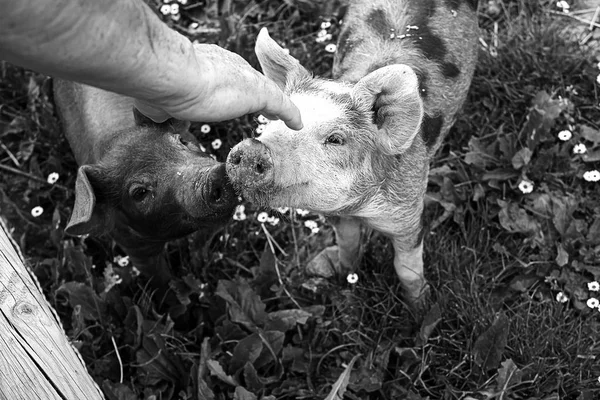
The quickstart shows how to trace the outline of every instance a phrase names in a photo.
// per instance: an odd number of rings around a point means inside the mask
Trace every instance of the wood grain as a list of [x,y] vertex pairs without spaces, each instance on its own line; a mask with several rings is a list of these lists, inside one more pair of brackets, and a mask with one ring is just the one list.
[[89,374],[78,352],[70,344],[56,314],[44,297],[34,275],[29,272],[24,263],[18,247],[9,237],[5,226],[0,219],[0,399],[15,400],[41,399],[45,400],[62,399],[84,399],[88,400],[105,399],[101,391]]

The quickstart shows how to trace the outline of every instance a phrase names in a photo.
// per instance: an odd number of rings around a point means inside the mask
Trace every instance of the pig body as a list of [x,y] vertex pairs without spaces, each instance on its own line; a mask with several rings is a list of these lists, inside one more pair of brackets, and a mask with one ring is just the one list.
[[63,128],[79,166],[76,182],[74,208],[65,232],[75,235],[91,234],[95,235],[110,234],[129,256],[136,266],[159,286],[167,282],[170,274],[162,253],[166,242],[183,236],[203,227],[216,227],[222,225],[230,216],[236,203],[236,195],[226,177],[224,165],[215,161],[201,151],[195,138],[188,131],[188,123],[173,121],[157,124],[134,112],[132,99],[127,97],[68,81],[53,80],[54,99]]
[[257,38],[256,52],[265,74],[280,84],[300,109],[305,128],[298,132],[290,131],[279,120],[268,123],[261,136],[238,144],[229,155],[227,169],[234,186],[249,200],[272,207],[287,206],[307,208],[333,217],[338,247],[327,251],[336,252],[341,271],[354,270],[361,247],[361,223],[391,237],[395,251],[394,266],[410,300],[417,301],[426,287],[423,270],[421,221],[430,160],[455,120],[455,115],[464,102],[476,63],[478,32],[475,1],[447,0],[379,0],[370,2],[351,0],[344,18],[334,65],[334,81],[314,78],[292,57],[285,54],[263,29]]

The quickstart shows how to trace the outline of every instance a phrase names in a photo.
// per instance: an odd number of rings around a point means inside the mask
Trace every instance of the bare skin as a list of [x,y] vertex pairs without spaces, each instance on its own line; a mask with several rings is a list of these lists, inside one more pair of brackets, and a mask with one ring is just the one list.
[[240,56],[213,45],[193,45],[188,39],[166,26],[142,0],[40,0],[24,2],[0,0],[0,57],[9,62],[63,79],[76,81],[135,98],[138,109],[158,123],[172,117],[184,120],[209,122],[225,120],[260,111],[271,118],[280,118],[292,129],[302,129],[300,113],[296,107],[277,85],[254,69]]

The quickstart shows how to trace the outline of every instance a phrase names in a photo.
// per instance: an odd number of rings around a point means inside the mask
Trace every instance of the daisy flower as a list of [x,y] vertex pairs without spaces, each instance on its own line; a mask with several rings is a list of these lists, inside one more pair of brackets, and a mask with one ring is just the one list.
[[317,222],[312,220],[308,220],[304,222],[304,226],[309,229],[310,229],[313,234],[315,234],[319,232],[319,228]]
[[567,295],[563,292],[559,292],[556,296],[556,300],[561,303],[565,303],[569,300]]
[[163,4],[160,8],[160,10],[161,14],[166,15],[170,14],[171,11],[171,7],[167,4]]
[[600,305],[600,301],[598,299],[594,298],[589,298],[586,303],[588,307],[593,309],[598,307]]
[[567,130],[563,130],[558,133],[558,138],[562,141],[567,141],[571,139],[572,138],[572,134],[571,131]]
[[320,26],[321,30],[325,30],[331,27],[331,25],[332,25],[330,21],[323,21]]
[[116,256],[113,261],[117,263],[120,267],[126,267],[128,264],[129,266],[129,256],[123,256],[125,257],[118,255],[120,256]]
[[269,217],[267,213],[266,212],[262,212],[257,215],[257,221],[261,223],[266,223]]
[[518,187],[521,192],[525,194],[531,193],[533,191],[534,187],[533,183],[530,181],[524,179],[519,183]]
[[589,171],[586,171],[583,175],[583,177],[586,181],[591,182],[598,182],[600,179],[600,172],[597,170],[593,170]]
[[207,124],[203,124],[200,128],[201,133],[207,134],[208,133],[212,130],[211,129],[210,125]]
[[36,218],[43,214],[44,209],[40,206],[35,206],[31,211],[31,215]]
[[358,275],[355,273],[351,273],[347,275],[347,282],[351,284],[356,284],[358,281]]
[[325,47],[325,51],[330,52],[328,53],[333,53],[337,50],[337,46],[335,44],[331,43]]
[[581,143],[577,144],[573,147],[573,153],[576,154],[584,154],[586,151],[587,150],[585,144]]
[[233,217],[234,220],[236,220],[240,221],[245,220],[247,216],[246,217],[245,210],[245,206],[243,205],[238,205],[235,210]]
[[211,144],[213,148],[213,149],[217,150],[222,146],[222,142],[221,140],[217,138],[218,139],[213,140]]
[[267,222],[273,226],[279,225],[278,224],[280,220],[279,218],[272,216],[270,217],[268,217]]
[[569,13],[570,9],[570,6],[568,2],[563,0],[559,1],[557,1],[556,6],[560,9],[565,13]]
[[59,178],[59,174],[57,172],[53,172],[49,174],[47,178],[47,182],[50,184],[54,184]]
[[600,283],[596,281],[592,281],[587,283],[588,289],[590,291],[600,291]]

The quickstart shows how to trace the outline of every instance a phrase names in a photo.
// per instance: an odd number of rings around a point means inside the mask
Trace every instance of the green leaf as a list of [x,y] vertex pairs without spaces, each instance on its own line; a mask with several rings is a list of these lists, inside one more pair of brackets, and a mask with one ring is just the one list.
[[102,382],[102,390],[108,400],[137,400],[138,396],[126,385],[122,383],[114,382],[114,383],[107,379]]
[[260,336],[256,333],[255,333],[239,341],[234,349],[229,367],[229,373],[234,374],[248,362],[253,363],[260,355],[263,349],[263,344]]
[[238,386],[237,381],[232,377],[226,374],[224,370],[218,361],[210,359],[206,363],[206,364],[211,373],[211,375],[215,376],[220,380],[230,385],[234,386]]
[[557,256],[555,260],[558,265],[562,267],[563,266],[567,265],[569,261],[569,255],[561,243],[557,243],[556,245],[557,249]]
[[510,394],[509,389],[520,383],[521,383],[523,374],[521,370],[520,371],[511,359],[507,359],[502,363],[500,368],[498,369],[497,384],[498,400],[508,400]]
[[586,238],[589,243],[594,246],[600,244],[600,217],[596,217],[593,222],[589,227],[587,236]]
[[218,283],[216,294],[227,302],[229,314],[232,321],[243,325],[252,331],[256,331],[257,326],[263,326],[267,318],[266,307],[260,298],[252,289],[245,280],[239,279],[235,282],[220,279]]
[[275,330],[285,332],[296,327],[297,324],[304,325],[311,316],[310,312],[298,309],[291,309],[289,310],[284,310],[272,312],[268,314],[267,321],[265,325],[265,330]]
[[265,384],[259,375],[256,369],[252,363],[248,362],[244,365],[243,372],[244,381],[247,387],[254,392],[260,392],[264,388]]
[[473,165],[484,169],[490,166],[495,165],[499,162],[493,155],[489,153],[483,144],[479,139],[475,137],[471,137],[468,144],[470,151],[465,155],[464,160],[467,164]]
[[533,152],[528,148],[523,148],[520,150],[512,157],[511,162],[513,167],[518,170],[522,168],[523,166],[528,165],[531,160],[531,159]]
[[501,168],[499,169],[495,169],[485,173],[481,177],[481,181],[488,181],[493,180],[504,181],[515,178],[519,175],[516,171],[509,169],[505,169]]
[[437,302],[429,311],[422,322],[417,343],[418,346],[422,346],[426,344],[431,334],[442,318],[440,306]]
[[205,400],[214,400],[215,396],[212,390],[209,388],[205,378],[208,371],[207,362],[210,356],[210,352],[209,337],[205,337],[202,343],[201,347],[201,351],[197,375],[198,386],[197,391],[197,398]]
[[303,373],[307,373],[309,370],[309,363],[306,359],[305,355],[307,352],[302,348],[298,347],[294,347],[288,344],[282,351],[282,357],[283,363],[287,365],[291,362],[290,370],[294,372]]
[[244,388],[238,385],[235,389],[233,400],[257,400],[257,396]]
[[281,353],[285,336],[284,332],[276,331],[266,331],[264,332],[259,332],[260,339],[262,340],[263,345],[263,349],[259,356],[254,363],[255,367],[258,369],[275,361],[279,366],[280,362],[279,357]]
[[500,313],[492,324],[476,341],[472,351],[475,363],[485,372],[498,368],[506,345],[509,331],[509,321],[505,314]]
[[100,320],[106,309],[106,303],[96,294],[92,288],[83,283],[71,281],[63,284],[58,288],[57,293],[64,293],[68,294],[69,304],[73,307],[79,306],[81,315],[88,320]]
[[360,355],[361,354],[356,354],[352,359],[333,386],[331,391],[325,400],[343,400],[343,396],[347,388],[352,368],[354,364]]
[[502,209],[498,215],[501,226],[509,232],[514,233],[523,233],[527,234],[536,233],[541,230],[539,223],[524,210],[515,203],[502,201],[503,200],[496,200]]
[[527,146],[532,152],[539,142],[539,140],[550,139],[550,129],[554,126],[554,122],[561,112],[572,105],[567,99],[552,99],[548,93],[544,91],[539,91],[533,101],[533,105],[529,112],[524,126],[520,134],[521,138],[524,135],[527,141]]
[[600,161],[600,148],[599,150],[589,151],[585,153],[581,157],[584,162],[595,162]]
[[596,144],[600,143],[600,131],[586,125],[581,125],[580,127],[581,135],[583,138]]
[[150,334],[143,337],[142,343],[142,347],[136,351],[136,360],[144,374],[143,379],[145,385],[153,385],[163,380],[184,385],[187,380],[189,372],[185,368],[180,357],[172,352],[166,345],[163,338],[160,334]]

